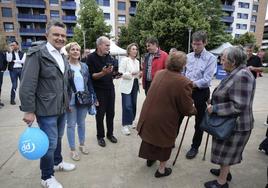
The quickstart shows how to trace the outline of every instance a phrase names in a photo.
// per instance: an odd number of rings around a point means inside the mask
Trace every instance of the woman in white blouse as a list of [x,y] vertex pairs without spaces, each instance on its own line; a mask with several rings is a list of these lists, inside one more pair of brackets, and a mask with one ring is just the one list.
[[138,54],[138,45],[135,43],[133,43],[127,46],[127,53],[128,57],[124,58],[119,64],[119,72],[123,74],[122,77],[120,85],[120,89],[122,97],[122,133],[125,135],[130,135],[130,131],[129,128],[135,128],[135,125],[133,124],[136,114],[137,95],[139,88],[139,83],[138,79],[139,79],[141,75],[140,68],[140,64],[138,60],[136,58]]

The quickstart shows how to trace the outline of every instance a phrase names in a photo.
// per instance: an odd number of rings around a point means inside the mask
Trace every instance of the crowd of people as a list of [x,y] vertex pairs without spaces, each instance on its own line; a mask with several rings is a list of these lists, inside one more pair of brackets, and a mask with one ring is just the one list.
[[[73,164],[65,162],[61,153],[62,141],[66,124],[71,159],[77,162],[81,158],[77,149],[86,155],[90,152],[85,142],[86,138],[85,119],[92,104],[96,109],[96,135],[98,146],[106,147],[106,139],[115,145],[118,141],[114,134],[115,96],[114,79],[120,79],[120,91],[122,99],[122,134],[130,135],[132,129],[137,129],[139,135],[142,140],[138,156],[146,160],[146,166],[151,167],[157,160],[161,162],[154,176],[158,178],[168,176],[172,173],[172,169],[166,165],[169,159],[184,116],[195,116],[195,130],[190,148],[185,157],[190,160],[196,157],[203,137],[203,131],[200,126],[205,113],[214,114],[221,116],[238,116],[236,126],[229,138],[223,141],[213,136],[211,155],[211,162],[218,165],[220,169],[209,169],[212,174],[219,177],[215,180],[204,183],[205,188],[229,188],[228,182],[232,179],[230,167],[241,162],[244,149],[250,137],[254,121],[252,109],[257,76],[261,76],[262,69],[259,57],[252,54],[253,46],[247,46],[245,50],[238,46],[226,48],[221,56],[221,63],[224,69],[228,74],[215,89],[210,98],[210,86],[217,67],[217,58],[204,48],[208,43],[206,31],[195,31],[192,36],[192,46],[193,52],[187,54],[172,47],[169,54],[161,50],[157,39],[153,37],[148,39],[145,44],[148,52],[140,63],[139,58],[139,46],[135,43],[129,44],[127,48],[127,57],[118,63],[109,53],[110,47],[109,37],[101,36],[96,41],[96,49],[92,54],[88,48],[81,58],[81,48],[77,42],[72,42],[66,45],[66,26],[61,22],[53,20],[47,24],[46,32],[47,42],[29,49],[27,55],[19,50],[18,41],[11,42],[9,51],[0,53],[0,90],[3,79],[3,74],[8,66],[12,85],[10,97],[10,105],[16,105],[16,91],[19,78],[20,82],[19,96],[21,104],[20,108],[24,113],[23,119],[29,126],[36,120],[40,128],[47,134],[49,141],[49,148],[46,154],[40,159],[41,179],[41,186],[51,188],[62,188],[61,183],[57,181],[54,175],[54,170],[65,171],[72,171],[77,167]],[[137,115],[137,97],[140,90],[140,81],[146,95],[139,117],[138,124],[134,121]],[[260,144],[259,149],[264,151],[268,154],[268,143],[267,138]],[[76,126],[78,134],[79,143],[78,149],[75,141]],[[61,49],[65,46],[68,56],[61,54]],[[82,99],[89,102],[81,103]],[[4,106],[4,104],[0,102],[0,106]]]

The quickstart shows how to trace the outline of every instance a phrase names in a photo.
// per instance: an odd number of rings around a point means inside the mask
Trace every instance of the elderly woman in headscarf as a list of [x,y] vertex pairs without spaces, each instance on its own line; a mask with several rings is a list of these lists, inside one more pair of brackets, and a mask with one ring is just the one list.
[[155,173],[156,178],[167,176],[172,173],[172,169],[167,167],[166,168],[166,163],[169,158],[176,139],[178,127],[178,121],[181,116],[189,116],[195,113],[192,97],[192,82],[184,76],[181,73],[186,63],[186,53],[178,51],[171,54],[170,55],[166,63],[166,69],[157,72],[149,90],[141,111],[137,129],[138,133],[142,140],[139,153],[139,157],[147,159],[147,166],[150,167],[158,160],[160,161],[160,165],[158,169]]

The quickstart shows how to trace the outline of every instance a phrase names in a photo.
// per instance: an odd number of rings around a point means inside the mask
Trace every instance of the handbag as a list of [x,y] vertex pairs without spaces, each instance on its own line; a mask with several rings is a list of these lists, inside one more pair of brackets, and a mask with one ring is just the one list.
[[77,91],[75,85],[73,78],[73,74],[71,73],[70,73],[71,75],[69,79],[70,84],[75,95],[75,104],[78,105],[82,105],[89,106],[93,104],[93,99],[92,101],[91,95],[89,91]]
[[228,139],[231,135],[236,126],[236,122],[237,118],[236,116],[219,116],[215,113],[210,114],[206,111],[205,115],[200,125],[200,128],[210,134],[214,137],[221,140],[224,140]]
[[92,103],[92,101],[90,97],[90,93],[87,91],[79,91],[75,92],[75,104],[80,105],[91,105]]

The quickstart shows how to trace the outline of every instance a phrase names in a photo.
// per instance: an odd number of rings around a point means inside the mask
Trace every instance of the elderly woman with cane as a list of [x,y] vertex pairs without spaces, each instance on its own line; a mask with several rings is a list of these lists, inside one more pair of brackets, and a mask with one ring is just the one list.
[[172,173],[172,169],[166,167],[166,163],[170,156],[177,134],[178,124],[178,120],[180,116],[188,116],[194,114],[196,111],[193,105],[193,101],[191,96],[192,92],[192,84],[190,80],[180,74],[186,63],[186,54],[183,52],[174,52],[169,57],[166,63],[166,69],[164,70],[158,71],[151,85],[141,111],[137,129],[138,133],[142,140],[139,153],[139,157],[147,159],[147,166],[150,167],[158,160],[160,161],[160,165],[154,176],[158,178],[170,175]]
[[252,106],[255,90],[255,81],[254,77],[250,71],[246,66],[247,55],[246,54],[241,47],[228,47],[223,53],[221,60],[224,69],[229,75],[224,79],[220,83],[213,93],[211,103],[207,108],[209,114],[215,113],[219,116],[237,116],[235,127],[231,134],[231,136],[222,140],[213,136],[212,147],[211,162],[220,165],[220,169],[211,169],[210,172],[214,175],[218,176],[217,180],[207,182],[203,185],[207,188],[229,188],[227,180],[231,180],[230,166],[240,163],[242,159],[242,154],[251,134],[254,119],[253,118]]

